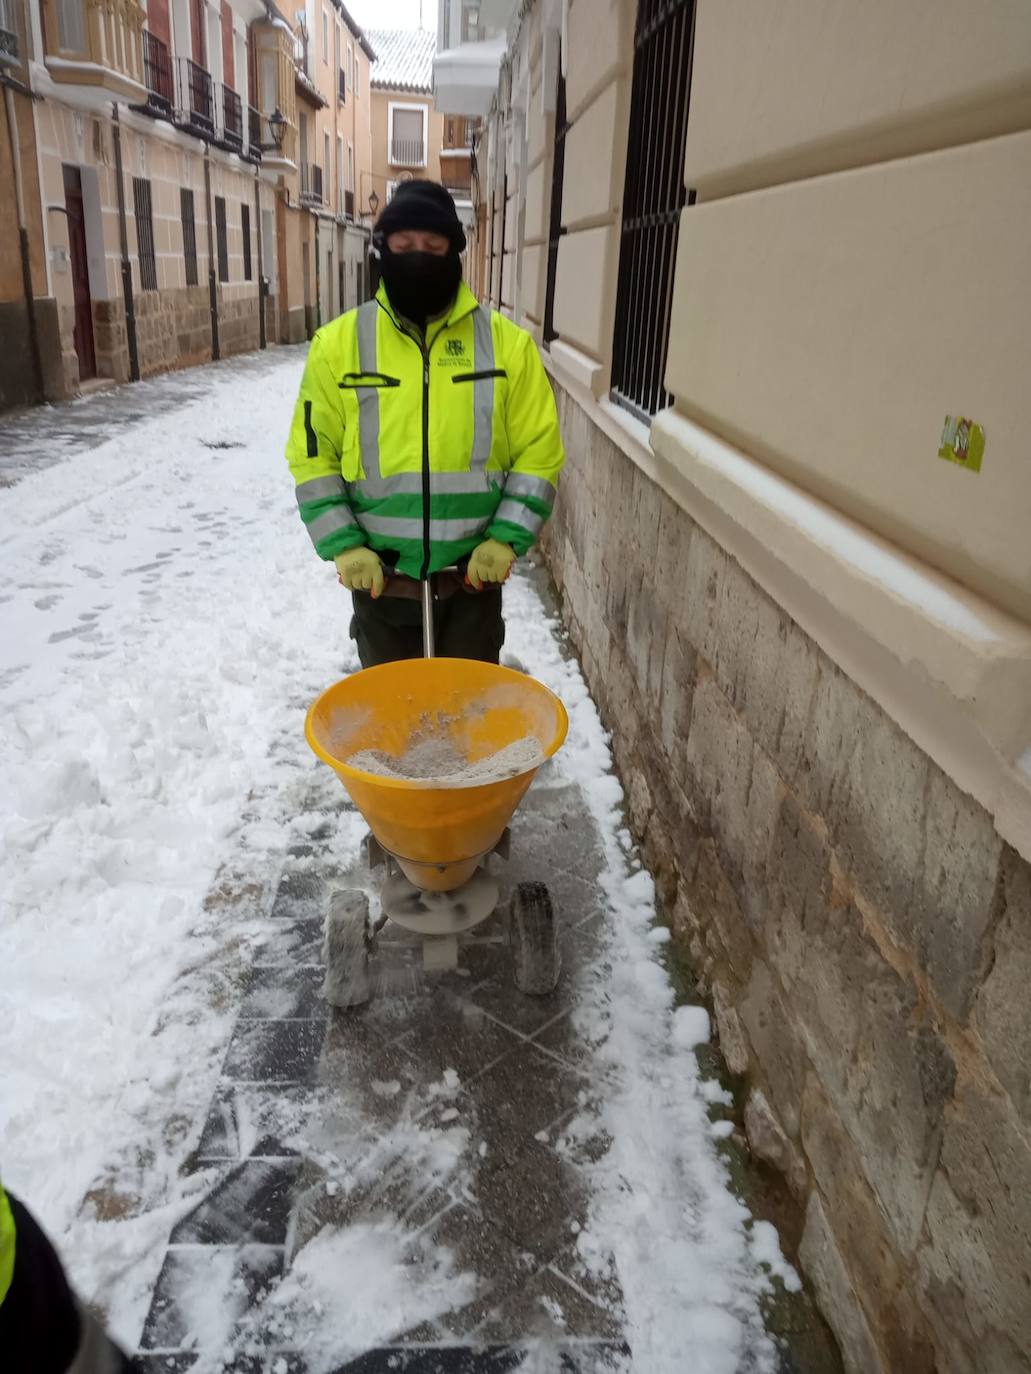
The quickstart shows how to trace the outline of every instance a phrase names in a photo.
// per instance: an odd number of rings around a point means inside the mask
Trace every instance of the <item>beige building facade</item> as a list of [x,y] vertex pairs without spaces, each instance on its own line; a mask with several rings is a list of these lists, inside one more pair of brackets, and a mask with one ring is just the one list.
[[0,182],[8,191],[0,200],[0,354],[5,362],[0,371],[0,410],[45,399],[54,399],[62,395],[63,379],[59,358],[57,303],[49,292],[39,180],[34,104],[29,83],[29,65],[33,49],[28,7],[23,0],[5,0],[0,9]]
[[367,295],[369,229],[357,205],[357,188],[371,161],[370,44],[341,3],[311,0],[288,15],[261,0],[154,0],[101,10],[84,0],[2,0],[4,145],[0,163],[16,186],[0,258],[0,328],[11,337],[12,367],[0,391],[2,405],[69,396],[95,383],[125,381],[278,342],[298,342]]
[[1031,1368],[1031,1087],[1031,1026],[1025,990],[1031,975],[1031,493],[1024,456],[1031,300],[1031,20],[1024,4],[852,5],[758,7],[736,0],[657,5],[648,0],[541,0],[509,9],[503,45],[477,31],[436,67],[436,104],[486,117],[475,166],[483,204],[483,296],[535,333],[554,381],[570,457],[547,551],[587,676],[612,730],[632,821],[658,879],[664,911],[714,1004],[722,1048],[749,1105],[745,1117],[754,1152],[782,1173],[798,1207],[799,1258],[852,1370],[1011,1374]]

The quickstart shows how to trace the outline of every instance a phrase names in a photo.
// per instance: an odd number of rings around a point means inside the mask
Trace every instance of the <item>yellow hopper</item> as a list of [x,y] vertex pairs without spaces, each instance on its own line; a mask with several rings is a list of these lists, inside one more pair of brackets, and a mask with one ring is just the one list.
[[[425,657],[367,669],[332,685],[314,701],[306,718],[306,737],[315,754],[334,770],[364,818],[389,872],[383,891],[383,914],[427,936],[426,966],[452,968],[457,957],[457,934],[484,919],[497,906],[498,886],[486,873],[486,860],[503,843],[508,824],[540,767],[482,785],[446,787],[364,771],[349,761],[367,750],[400,759],[415,739],[446,736],[462,758],[474,764],[529,736],[538,741],[542,762],[557,753],[567,735],[568,719],[562,703],[547,688],[525,674],[484,662]],[[512,904],[517,930],[530,923],[529,944],[541,945],[541,922],[548,924],[547,941],[556,942],[547,891],[539,884],[523,884]],[[337,894],[340,901],[330,914],[327,943],[333,944],[334,919],[352,965],[359,950],[359,927],[366,925],[361,894]],[[332,999],[345,1006],[365,999],[349,980],[347,991]],[[534,977],[516,974],[525,991],[551,990],[526,986]],[[559,972],[555,953],[554,975],[544,978],[553,987]]]

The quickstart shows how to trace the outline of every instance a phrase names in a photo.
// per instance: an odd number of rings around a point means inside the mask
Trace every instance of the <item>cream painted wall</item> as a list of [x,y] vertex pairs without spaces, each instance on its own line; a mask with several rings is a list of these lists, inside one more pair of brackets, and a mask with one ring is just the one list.
[[869,0],[861,5],[852,0],[779,0],[775,5],[746,0],[699,0],[685,179],[705,199],[863,163],[870,163],[1031,127],[1031,6],[1024,0]]
[[567,115],[575,121],[585,106],[618,76],[629,75],[632,69],[633,35],[636,7],[634,0],[570,0],[568,20],[567,95]]
[[[1028,466],[1027,374],[1031,350],[1031,132],[688,208],[682,218],[667,381],[681,411],[1017,614],[1031,621],[1031,471]],[[962,414],[983,424],[988,440],[980,475],[936,457],[945,415]]]

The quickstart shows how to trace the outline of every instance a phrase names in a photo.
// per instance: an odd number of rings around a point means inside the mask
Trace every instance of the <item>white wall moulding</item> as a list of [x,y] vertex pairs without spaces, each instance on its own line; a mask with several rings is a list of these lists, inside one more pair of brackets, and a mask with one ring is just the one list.
[[886,711],[941,768],[992,815],[1000,834],[1028,859],[1031,855],[1031,628],[847,517],[671,409],[658,415],[650,428],[655,480],[723,545],[838,665]]

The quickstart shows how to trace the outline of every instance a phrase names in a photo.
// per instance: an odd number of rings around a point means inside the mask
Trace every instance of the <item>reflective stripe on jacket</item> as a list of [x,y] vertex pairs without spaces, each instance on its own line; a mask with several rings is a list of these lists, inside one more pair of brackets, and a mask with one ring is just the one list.
[[4,1300],[11,1284],[14,1268],[16,1234],[14,1218],[4,1189],[0,1184],[0,1305]]
[[286,449],[302,518],[319,555],[327,560],[360,543],[397,556],[397,571],[418,579],[465,558],[486,537],[498,539],[523,554],[533,545],[555,502],[555,486],[564,458],[553,392],[531,336],[497,312],[481,307],[463,284],[447,319],[429,324],[425,343],[394,312],[382,285],[377,297],[320,329],[312,341]]

